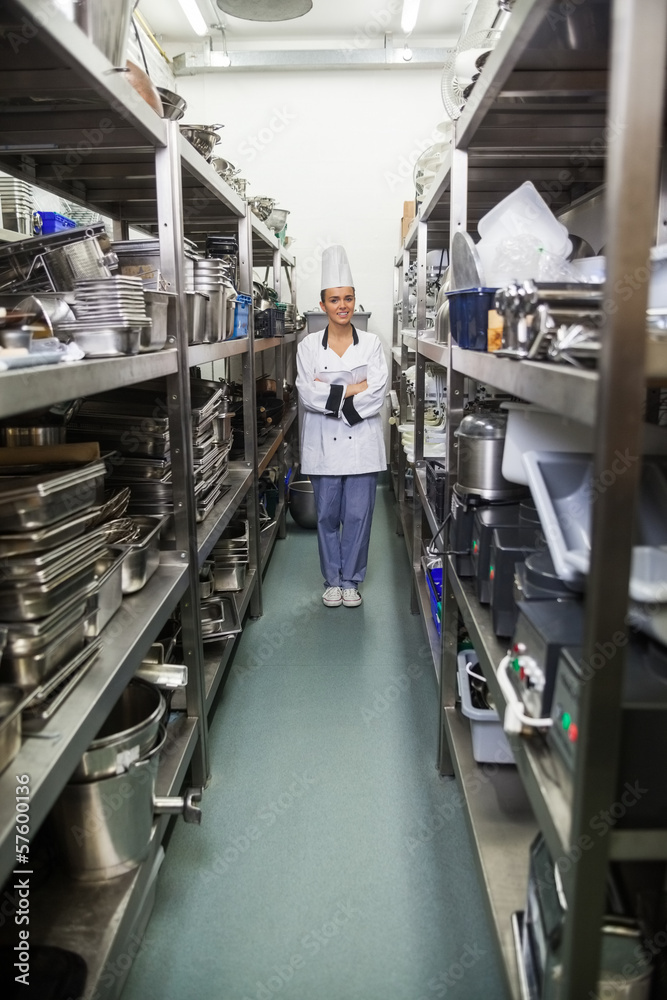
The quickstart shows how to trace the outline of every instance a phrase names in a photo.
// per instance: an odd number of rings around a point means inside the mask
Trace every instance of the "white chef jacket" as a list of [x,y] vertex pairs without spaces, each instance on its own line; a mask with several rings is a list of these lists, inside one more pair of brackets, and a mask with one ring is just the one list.
[[[387,465],[381,410],[385,397],[388,374],[387,366],[380,339],[372,333],[356,330],[353,325],[353,342],[341,358],[328,346],[328,329],[310,334],[300,343],[297,354],[297,386],[302,414],[301,437],[301,471],[307,475],[350,475],[384,471]],[[344,398],[345,385],[365,380],[369,388],[360,393]]]

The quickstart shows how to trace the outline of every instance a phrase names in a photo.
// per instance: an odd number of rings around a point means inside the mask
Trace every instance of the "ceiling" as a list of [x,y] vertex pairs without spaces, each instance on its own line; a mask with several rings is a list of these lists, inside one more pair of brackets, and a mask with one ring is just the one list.
[[[302,45],[307,39],[320,47],[328,41],[347,39],[352,43],[367,45],[380,44],[385,32],[393,32],[397,43],[403,40],[400,24],[402,3],[398,0],[314,0],[312,10],[302,17],[282,22],[254,22],[224,15],[213,0],[196,0],[207,23],[216,25],[219,18],[224,24],[230,50],[236,41],[245,46],[249,43],[270,40],[276,43],[276,48],[288,48],[290,41]],[[428,44],[450,43],[458,37],[469,0],[421,0],[418,22],[412,36],[413,41],[421,39]],[[164,43],[201,41],[191,27],[177,0],[139,0],[138,8],[156,36]]]

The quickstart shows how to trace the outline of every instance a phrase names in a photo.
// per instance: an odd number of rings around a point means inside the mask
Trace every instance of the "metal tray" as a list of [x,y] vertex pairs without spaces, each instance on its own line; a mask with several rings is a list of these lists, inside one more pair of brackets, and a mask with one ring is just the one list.
[[7,581],[35,584],[47,583],[65,573],[72,564],[81,562],[93,555],[97,555],[106,545],[106,535],[98,528],[97,530],[81,538],[77,538],[46,551],[4,558],[2,565],[2,573],[5,578],[0,585],[0,592],[7,585]]
[[[142,329],[138,328],[121,329],[113,328],[102,328],[94,332],[78,330],[74,331],[67,331],[77,345],[87,357],[107,357],[133,355],[140,353]],[[66,328],[62,326],[58,329],[62,331]]]
[[83,429],[91,428],[104,430],[117,427],[130,430],[140,429],[142,434],[163,434],[169,432],[169,422],[167,417],[155,416],[156,406],[154,400],[148,405],[135,404],[131,396],[124,401],[120,398],[116,400],[105,399],[101,400],[86,400],[82,405],[77,415],[69,424],[70,428]]
[[0,627],[6,629],[6,648],[9,656],[14,658],[25,655],[36,655],[47,646],[57,640],[61,634],[86,613],[90,599],[94,593],[95,585],[92,583],[83,593],[77,593],[51,615],[32,621],[14,622]]
[[28,476],[12,476],[11,468],[3,468],[0,480],[0,532],[8,532],[41,529],[89,508],[97,502],[98,491],[102,488],[106,469],[102,461],[88,463],[76,471],[68,470]]
[[27,621],[46,617],[59,611],[75,596],[87,597],[89,585],[94,581],[94,558],[87,563],[74,567],[67,573],[47,584],[43,584],[34,587],[20,584],[12,588],[0,593],[0,602],[5,623]]
[[22,713],[22,730],[28,735],[40,731],[87,672],[99,653],[101,645],[101,637],[92,640],[71,660],[62,667],[55,676],[31,694],[31,700]]
[[85,513],[74,518],[68,517],[46,528],[37,530],[4,534],[0,535],[0,557],[7,558],[25,555],[29,553],[43,551],[63,544],[82,535],[94,522],[97,518],[98,514],[96,510],[90,510]]
[[166,521],[166,515],[160,516],[137,516],[133,518],[142,530],[142,536],[139,541],[126,545],[113,545],[112,549],[125,555],[122,570],[122,589],[124,594],[134,593],[142,588],[153,574],[159,565],[160,551],[160,533]]
[[62,664],[72,658],[84,645],[89,617],[85,612],[54,641],[44,648],[41,652],[22,655],[15,658],[5,654],[0,665],[0,681],[17,684],[26,692],[30,692],[47,681]]
[[218,597],[210,602],[203,602],[200,606],[202,629],[202,639],[204,643],[224,639],[231,635],[237,634],[241,631],[241,627],[235,603],[232,598],[224,597]]
[[109,621],[121,606],[123,597],[122,578],[122,567],[127,554],[121,553],[121,555],[100,557],[95,565],[96,583],[95,608],[92,614],[87,617],[85,637],[95,637],[99,635]]

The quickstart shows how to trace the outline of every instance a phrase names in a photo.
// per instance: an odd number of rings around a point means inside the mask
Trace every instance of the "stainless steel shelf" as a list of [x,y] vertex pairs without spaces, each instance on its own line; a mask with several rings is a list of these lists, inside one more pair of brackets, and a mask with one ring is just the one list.
[[[186,587],[187,567],[162,561],[156,572],[141,591],[124,599],[121,607],[105,628],[100,653],[88,671],[44,728],[45,738],[26,737],[16,758],[0,777],[0,881],[11,871],[15,859],[14,836],[15,812],[12,807],[14,799],[15,774],[28,774],[30,778],[31,800],[31,830],[38,830],[83,753],[97,733],[109,711],[139,665],[151,643],[162,628]],[[169,553],[162,553],[162,560],[169,559]]]
[[227,340],[213,344],[191,345],[188,350],[189,358],[189,365],[192,367],[221,360],[228,357],[235,356],[247,353],[249,342],[247,338]]
[[275,519],[272,525],[266,528],[260,535],[261,567],[263,574],[265,571],[279,531],[281,517],[284,510],[284,502],[277,506],[275,514]]
[[493,931],[500,950],[508,989],[512,1000],[522,1000],[519,983],[511,925],[512,912],[524,909],[527,891],[529,847],[538,829],[516,769],[507,765],[477,764],[473,757],[469,723],[455,708],[446,709],[446,730],[465,815],[474,846],[474,855]]
[[[570,790],[566,775],[540,737],[523,738],[511,736],[510,740],[519,774],[524,784],[534,811],[553,857],[562,857],[567,851],[570,839],[571,813]],[[447,566],[449,580],[452,587],[463,619],[501,719],[503,718],[506,703],[497,679],[496,668],[507,651],[507,645],[498,640],[493,631],[489,607],[480,605],[475,596],[473,578],[459,578],[454,567],[452,557],[448,557]]]
[[198,525],[197,533],[200,567],[207,558],[222,533],[232,519],[241,502],[253,483],[253,473],[241,462],[230,463],[228,475],[224,482],[232,486],[214,507],[208,517]]
[[284,344],[293,343],[296,341],[296,332],[292,333],[288,333],[284,335],[283,340]]
[[559,413],[566,413],[571,418],[589,426],[594,426],[596,419],[598,386],[599,380],[597,372],[571,368],[567,366],[531,361],[517,361],[507,358],[495,357],[493,353],[471,351],[452,346],[452,364],[454,369],[478,381],[483,382]]
[[[185,780],[188,767],[198,739],[199,720],[188,716],[184,713],[174,713],[167,726],[167,734],[163,750],[161,752],[155,790],[156,796],[167,796],[179,794]],[[160,823],[165,825],[166,816],[160,818]]]
[[282,428],[278,428],[270,433],[267,440],[259,450],[258,457],[258,474],[260,477],[267,468],[283,440],[283,432]]
[[254,569],[249,569],[246,576],[246,582],[244,590],[238,595],[236,595],[236,601],[237,609],[240,621],[243,621],[245,615],[248,609],[250,602],[257,580],[257,571]]
[[281,338],[260,338],[254,340],[254,351],[257,353],[270,349],[278,347],[284,342],[284,338],[280,337]]
[[173,373],[177,370],[177,353],[175,349],[132,356],[103,359],[90,359],[77,362],[8,371],[0,374],[0,414],[1,418],[41,408],[51,404],[101,392],[123,385],[129,385]]

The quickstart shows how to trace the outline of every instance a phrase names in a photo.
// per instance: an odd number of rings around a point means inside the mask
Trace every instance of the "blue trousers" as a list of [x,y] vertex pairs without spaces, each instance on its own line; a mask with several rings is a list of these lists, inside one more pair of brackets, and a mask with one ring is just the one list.
[[310,476],[314,491],[317,513],[317,529],[320,564],[326,587],[339,586],[343,588],[356,588],[364,579],[366,573],[372,518],[375,500],[377,473],[368,473],[345,476]]

